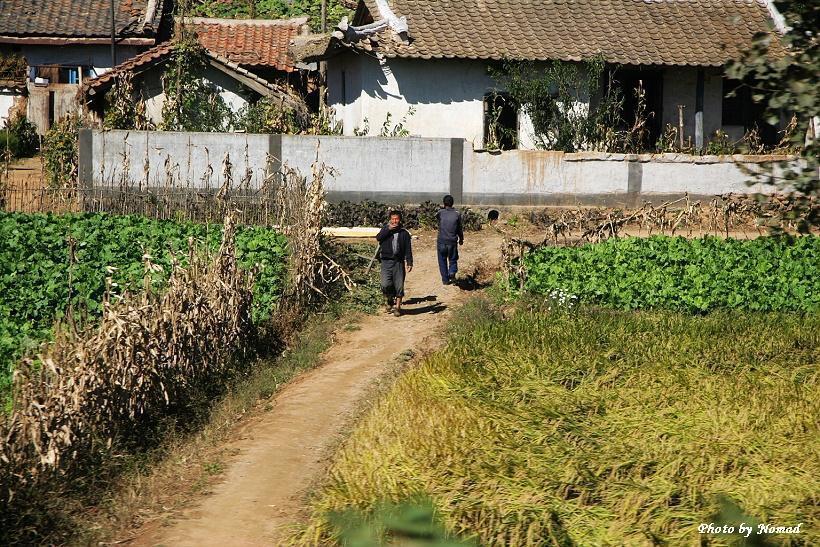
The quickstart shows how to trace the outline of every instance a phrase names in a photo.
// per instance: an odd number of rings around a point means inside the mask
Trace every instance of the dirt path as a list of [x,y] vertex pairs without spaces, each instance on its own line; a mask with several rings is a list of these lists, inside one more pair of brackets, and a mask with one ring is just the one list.
[[[368,316],[361,321],[359,330],[338,332],[337,341],[323,357],[323,364],[286,387],[276,398],[273,408],[259,419],[246,425],[232,448],[237,454],[228,465],[222,482],[194,506],[187,508],[168,526],[147,532],[130,544],[145,546],[236,546],[281,545],[289,528],[303,517],[305,497],[310,488],[324,474],[329,456],[375,383],[388,374],[399,356],[405,352],[435,347],[443,324],[453,308],[466,297],[465,290],[441,285],[435,254],[434,235],[422,234],[414,241],[415,269],[408,277],[406,314],[399,318],[384,315]],[[485,230],[480,237],[468,237],[462,251],[461,272],[470,273],[478,262],[497,261],[501,236]]]

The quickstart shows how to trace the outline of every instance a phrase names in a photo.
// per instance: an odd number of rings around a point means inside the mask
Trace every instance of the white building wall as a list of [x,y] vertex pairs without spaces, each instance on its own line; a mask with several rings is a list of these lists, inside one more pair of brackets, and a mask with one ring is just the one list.
[[[209,66],[206,70],[204,77],[216,86],[220,95],[232,112],[236,113],[249,103],[249,98],[259,97],[257,93],[247,89],[240,83],[221,71]],[[146,108],[146,114],[148,118],[154,125],[158,125],[162,119],[162,110],[165,100],[160,70],[152,70],[143,74],[143,83],[140,89]]]
[[19,92],[10,90],[8,89],[0,88],[0,128],[4,127],[8,119],[16,97],[20,96]]
[[[364,56],[345,56],[329,61],[329,104],[335,109],[337,120],[342,122],[345,135],[353,135],[355,130],[364,128],[366,118],[369,125],[369,135],[378,135],[387,115],[391,114],[391,126],[396,124],[407,114],[411,107],[415,108],[415,114],[407,117],[406,127],[413,136],[452,138],[463,138],[478,148],[482,147],[484,130],[483,101],[485,94],[497,88],[495,81],[487,74],[487,62],[464,60],[424,60],[387,59],[383,62]],[[342,72],[345,79],[342,85]]]
[[[112,68],[112,63],[110,45],[69,45],[65,46],[43,45],[24,45],[21,49],[21,53],[26,59],[29,66],[48,65],[79,66],[91,66],[97,76]],[[142,50],[147,49],[134,46],[117,46],[116,51],[118,64],[135,56]]]

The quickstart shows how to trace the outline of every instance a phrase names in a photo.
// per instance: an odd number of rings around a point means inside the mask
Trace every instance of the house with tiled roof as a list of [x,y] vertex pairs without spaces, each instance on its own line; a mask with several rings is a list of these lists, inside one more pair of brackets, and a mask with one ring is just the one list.
[[[376,133],[389,114],[394,121],[406,115],[404,127],[416,136],[464,138],[478,148],[485,146],[492,122],[487,112],[499,110],[496,102],[504,90],[488,68],[509,61],[577,63],[597,57],[615,69],[613,78],[601,84],[623,88],[625,117],[635,116],[634,91],[639,84],[644,91],[648,130],[655,139],[667,125],[678,128],[699,147],[719,128],[736,139],[761,119],[748,94],[726,97],[735,84],[724,77],[724,66],[750,48],[755,34],[772,32],[783,23],[769,0],[385,0],[359,0],[352,22],[342,21],[331,35],[296,38],[291,49],[302,60],[327,62],[328,101],[347,135],[360,134],[365,127]],[[537,147],[528,118],[511,100],[496,115],[515,136],[507,145],[522,148]],[[578,96],[578,106],[584,109],[597,99],[593,96]]]
[[188,26],[197,36],[199,42],[208,50],[270,81],[282,81],[299,75],[300,70],[305,70],[310,68],[294,61],[289,50],[289,44],[295,37],[307,35],[310,31],[307,17],[274,20],[266,19],[231,19],[192,17],[187,19]]
[[[269,53],[270,58],[259,62],[258,57],[250,57],[251,48],[241,49],[229,43],[214,41],[206,32],[197,36],[201,43],[208,43],[212,46],[204,48],[206,67],[201,77],[210,84],[233,113],[237,113],[249,103],[264,97],[274,97],[296,108],[303,108],[303,104],[286,78],[275,77],[296,71],[295,66],[268,46],[256,50]],[[174,42],[169,40],[134,57],[95,78],[89,78],[84,82],[79,94],[87,115],[98,121],[102,121],[107,106],[106,95],[117,82],[120,76],[126,74],[130,75],[134,91],[134,99],[144,103],[147,120],[154,125],[159,125],[166,96],[163,76],[173,60]],[[269,81],[249,69],[248,64],[257,68],[263,67],[275,76]],[[248,58],[252,59],[256,64],[247,63]]]
[[[119,63],[131,58],[157,43],[161,36],[163,18],[171,4],[166,0],[0,0],[0,56],[22,56],[27,65],[24,85],[16,89],[11,102],[26,102],[25,109],[27,116],[37,127],[40,132],[45,132],[53,122],[76,108],[74,99],[83,80],[103,74]],[[11,104],[0,101],[0,118],[5,116]]]

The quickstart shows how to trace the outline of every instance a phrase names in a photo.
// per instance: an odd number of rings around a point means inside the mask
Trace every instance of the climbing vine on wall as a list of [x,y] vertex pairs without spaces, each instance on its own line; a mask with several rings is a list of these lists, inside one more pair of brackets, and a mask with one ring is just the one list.
[[76,113],[72,113],[55,123],[45,136],[43,142],[43,154],[45,170],[48,182],[52,187],[61,188],[71,187],[77,181],[78,165],[78,136],[80,128],[84,126],[84,122]]
[[583,104],[600,91],[600,83],[606,71],[603,59],[593,59],[582,63],[572,63],[557,61],[541,64],[513,61],[505,62],[499,67],[494,67],[489,71],[493,77],[530,118],[533,126],[533,137],[539,148],[572,152],[580,150],[598,150],[607,151],[613,147],[616,139],[615,130],[618,124],[624,99],[610,86],[593,107]]
[[162,110],[162,119],[158,129],[172,131],[192,131],[215,132],[228,130],[232,124],[232,112],[221,96],[217,87],[203,79],[208,62],[206,51],[198,42],[195,34],[187,29],[184,24],[178,28],[171,62],[163,77],[163,86],[166,98]]
[[151,124],[147,118],[144,101],[136,96],[133,81],[133,74],[129,72],[123,72],[116,77],[115,84],[106,96],[106,106],[103,123],[105,129],[152,129]]

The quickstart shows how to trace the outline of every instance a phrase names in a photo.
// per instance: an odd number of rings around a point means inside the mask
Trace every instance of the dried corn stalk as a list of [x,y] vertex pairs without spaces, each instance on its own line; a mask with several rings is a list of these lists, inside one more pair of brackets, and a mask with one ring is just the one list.
[[268,182],[275,197],[274,210],[276,214],[277,224],[288,239],[289,255],[289,279],[285,295],[281,302],[286,306],[302,308],[308,305],[315,295],[324,295],[322,287],[341,280],[349,290],[355,285],[346,272],[323,251],[322,227],[327,205],[324,187],[324,177],[331,170],[323,164],[317,162],[312,165],[312,174],[310,182],[297,171],[286,166],[269,178]]
[[142,299],[113,302],[106,298],[99,326],[83,331],[61,329],[56,339],[38,359],[24,361],[15,373],[14,407],[8,421],[0,426],[0,511],[7,514],[17,494],[62,475],[70,475],[80,467],[84,459],[107,450],[119,440],[166,412],[169,406],[183,401],[192,388],[219,379],[226,371],[232,355],[253,332],[250,316],[252,278],[238,267],[234,252],[233,223],[229,218],[225,224],[222,246],[213,257],[203,257],[190,248],[189,266],[185,268],[175,264],[166,288],[160,296],[149,290]]

